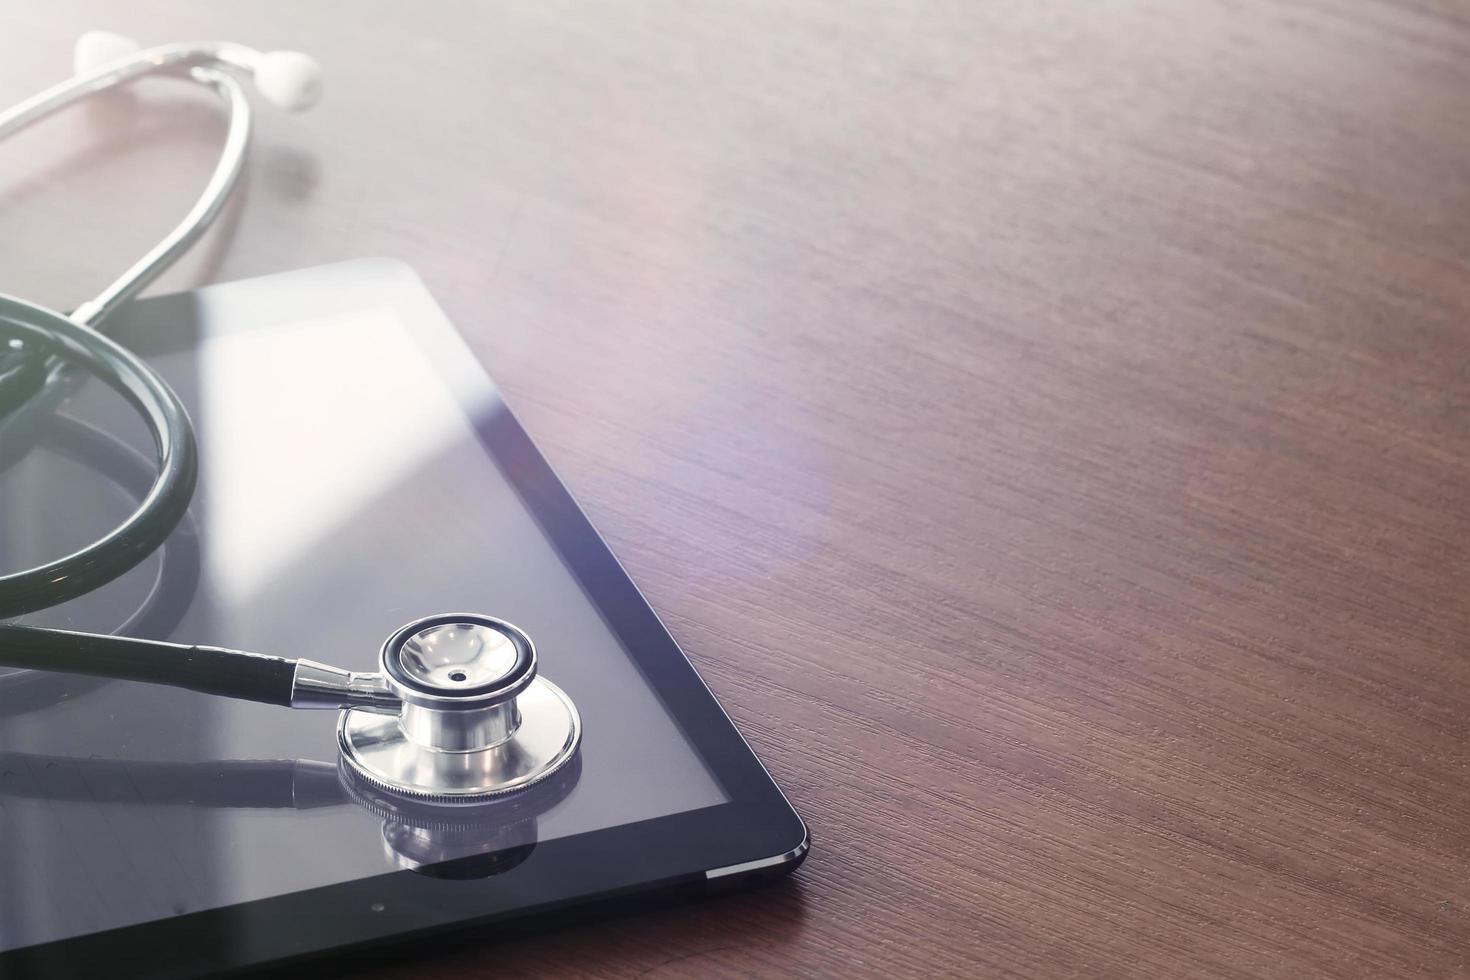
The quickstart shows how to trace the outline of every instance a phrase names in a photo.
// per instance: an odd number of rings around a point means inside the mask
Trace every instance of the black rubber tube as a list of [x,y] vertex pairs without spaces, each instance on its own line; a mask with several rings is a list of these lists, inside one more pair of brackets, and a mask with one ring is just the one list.
[[40,349],[50,349],[66,361],[83,367],[120,393],[142,416],[152,432],[158,457],[158,478],[133,514],[105,536],[77,552],[30,570],[0,576],[0,619],[7,619],[58,604],[95,590],[130,569],[161,545],[189,507],[197,479],[198,459],[194,430],[183,405],[161,377],[132,353],[106,337],[59,314],[10,297],[0,296],[0,336],[16,336]]
[[[188,511],[158,553],[161,559],[150,593],[132,615],[108,633],[146,638],[163,638],[172,633],[187,611],[197,590],[200,566],[198,532]],[[38,446],[93,469],[137,500],[143,499],[156,476],[153,461],[116,437],[61,412],[48,413],[39,421],[40,434],[30,433]],[[81,696],[108,683],[108,678],[70,676],[46,671],[20,671],[0,676],[0,721],[54,706],[59,700]],[[0,471],[6,466],[12,446],[9,441],[0,441]]]
[[208,646],[194,646],[108,635],[84,633],[0,623],[0,665],[99,676],[173,686],[208,694],[290,707],[297,660]]

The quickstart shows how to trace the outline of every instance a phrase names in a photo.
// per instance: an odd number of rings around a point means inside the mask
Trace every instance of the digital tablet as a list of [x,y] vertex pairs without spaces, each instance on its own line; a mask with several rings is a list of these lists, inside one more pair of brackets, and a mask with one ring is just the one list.
[[[141,301],[119,314],[109,330],[159,369],[189,408],[201,442],[201,479],[189,514],[163,550],[102,590],[26,619],[27,623],[277,653],[371,672],[383,639],[405,622],[433,613],[474,611],[508,619],[534,638],[541,670],[577,703],[585,734],[575,763],[530,790],[473,806],[414,805],[356,783],[337,760],[335,712],[296,711],[148,684],[0,669],[0,976],[189,976],[250,968],[474,928],[489,939],[504,925],[608,900],[774,877],[796,868],[809,847],[805,827],[412,271],[395,262],[368,259]],[[88,381],[52,412],[0,429],[0,573],[29,567],[85,545],[131,511],[151,477],[152,443],[111,391]]]

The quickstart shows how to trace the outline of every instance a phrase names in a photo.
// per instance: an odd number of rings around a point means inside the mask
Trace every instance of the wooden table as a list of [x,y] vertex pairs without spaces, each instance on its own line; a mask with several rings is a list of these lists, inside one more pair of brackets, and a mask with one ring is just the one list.
[[[243,206],[160,289],[237,278],[360,256],[393,255],[417,267],[815,831],[813,856],[792,881],[770,890],[386,968],[378,977],[869,975],[877,976],[1450,977],[1470,972],[1470,88],[1470,16],[1448,0],[940,3],[293,4],[59,3],[0,5],[0,104],[63,75],[80,29],[118,25],[153,42],[208,36],[311,50],[330,68],[329,98],[303,119],[263,110]],[[76,111],[0,151],[0,288],[61,305],[89,294],[176,217],[208,168],[222,127],[208,99],[155,82],[145,96]]]

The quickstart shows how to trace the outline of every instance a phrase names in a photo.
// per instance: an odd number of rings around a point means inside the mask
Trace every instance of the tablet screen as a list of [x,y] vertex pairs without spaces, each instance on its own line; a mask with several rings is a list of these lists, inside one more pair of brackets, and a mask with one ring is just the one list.
[[[362,305],[342,286],[340,269],[319,283],[308,272],[274,279],[269,291],[246,282],[138,304],[116,320],[114,333],[157,367],[189,407],[201,444],[201,476],[189,519],[164,551],[98,592],[23,620],[62,628],[135,634],[312,659],[362,672],[374,669],[382,639],[406,621],[441,612],[484,612],[516,623],[535,640],[542,672],[575,700],[585,725],[579,772],[503,830],[495,813],[459,818],[450,838],[472,849],[551,839],[717,805],[728,796],[580,585],[477,432],[505,407],[472,356],[428,303]],[[0,951],[368,877],[449,854],[424,845],[425,830],[344,791],[336,773],[335,712],[290,710],[135,683],[11,671],[0,677]],[[36,449],[0,470],[0,572],[17,571],[87,544],[136,506],[126,471],[153,456],[147,434],[115,394],[87,381],[59,409],[62,418],[0,435],[0,442],[34,439]]]

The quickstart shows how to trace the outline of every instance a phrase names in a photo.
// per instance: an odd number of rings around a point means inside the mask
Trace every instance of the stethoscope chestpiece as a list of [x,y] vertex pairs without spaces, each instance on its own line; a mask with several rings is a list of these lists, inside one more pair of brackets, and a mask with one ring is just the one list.
[[576,707],[562,690],[538,675],[534,645],[522,630],[503,620],[476,614],[446,614],[419,619],[399,629],[385,642],[380,657],[381,677],[401,703],[396,715],[385,714],[383,708],[355,707],[343,711],[337,729],[343,760],[360,779],[387,792],[432,803],[469,804],[528,788],[557,772],[576,754],[582,729]]

